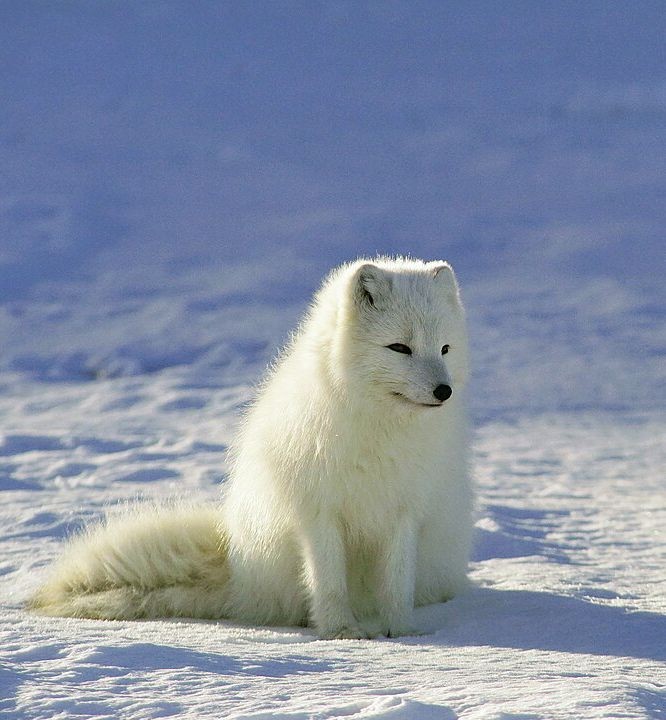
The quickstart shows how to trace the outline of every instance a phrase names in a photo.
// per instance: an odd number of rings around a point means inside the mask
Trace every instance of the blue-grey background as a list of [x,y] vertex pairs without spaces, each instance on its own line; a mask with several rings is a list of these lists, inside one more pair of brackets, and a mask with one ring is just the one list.
[[306,2],[36,2],[0,1],[0,367],[17,382],[78,381],[155,372],[176,365],[190,366],[195,377],[255,378],[300,315],[317,283],[332,265],[362,255],[394,253],[450,260],[457,270],[469,311],[475,355],[475,411],[480,418],[497,413],[586,408],[638,411],[664,406],[664,228],[666,217],[666,6],[661,2]]

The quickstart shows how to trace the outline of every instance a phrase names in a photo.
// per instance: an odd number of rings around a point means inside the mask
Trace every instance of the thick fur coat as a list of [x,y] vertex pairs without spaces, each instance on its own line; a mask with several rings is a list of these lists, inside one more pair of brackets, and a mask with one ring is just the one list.
[[91,529],[72,541],[48,580],[31,601],[32,608],[45,614],[114,619],[174,616],[235,619],[256,624],[312,625],[323,638],[394,636],[411,633],[413,606],[446,600],[465,587],[472,528],[465,393],[469,367],[465,318],[454,274],[448,263],[379,258],[352,262],[333,271],[325,281],[301,325],[269,374],[245,417],[233,454],[233,467],[219,508],[174,505],[152,509],[140,506]]

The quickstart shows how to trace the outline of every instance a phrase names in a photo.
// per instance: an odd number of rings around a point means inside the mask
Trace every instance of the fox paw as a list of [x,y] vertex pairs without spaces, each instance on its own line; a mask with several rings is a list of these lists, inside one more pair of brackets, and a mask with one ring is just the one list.
[[321,631],[319,633],[321,639],[368,639],[374,636],[366,630],[357,625],[344,625],[344,626]]
[[392,624],[392,625],[385,627],[382,634],[387,638],[408,637],[415,637],[424,634],[423,632],[410,625],[396,624]]

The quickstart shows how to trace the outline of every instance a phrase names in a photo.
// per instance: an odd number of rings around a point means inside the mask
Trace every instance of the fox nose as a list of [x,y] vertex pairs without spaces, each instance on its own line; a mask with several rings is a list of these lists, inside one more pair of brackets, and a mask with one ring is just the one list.
[[441,384],[434,389],[433,393],[437,400],[443,402],[447,400],[452,394],[452,389],[449,385]]

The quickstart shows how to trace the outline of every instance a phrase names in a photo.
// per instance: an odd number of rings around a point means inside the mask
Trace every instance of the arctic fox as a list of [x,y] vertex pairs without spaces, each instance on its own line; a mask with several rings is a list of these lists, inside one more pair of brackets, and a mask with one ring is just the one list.
[[464,588],[471,540],[472,489],[469,481],[467,424],[464,397],[469,365],[464,313],[453,271],[448,263],[384,257],[352,262],[330,272],[295,335],[270,372],[244,420],[233,454],[233,464],[220,507],[138,507],[75,538],[30,605],[43,614],[110,619],[129,619],[170,616],[232,619],[262,625],[312,625],[321,638],[393,637],[413,633],[413,607],[446,600]]

